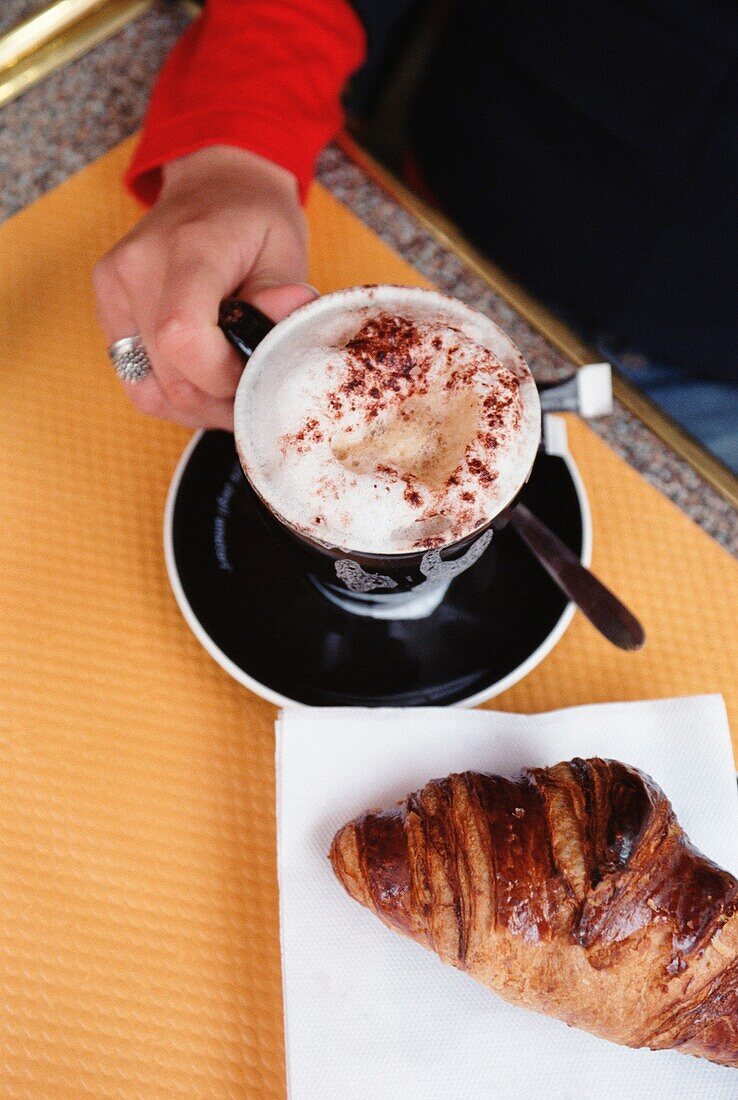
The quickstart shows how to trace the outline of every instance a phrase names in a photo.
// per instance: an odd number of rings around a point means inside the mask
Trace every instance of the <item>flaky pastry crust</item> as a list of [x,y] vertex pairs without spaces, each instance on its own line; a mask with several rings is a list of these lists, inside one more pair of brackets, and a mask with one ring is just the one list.
[[414,939],[511,1002],[553,1016],[615,1042],[634,1047],[672,1048],[738,1068],[738,881],[702,855],[690,844],[662,790],[646,775],[620,762],[595,758],[526,771],[513,780],[471,771],[431,782],[390,811],[364,813],[338,831],[329,853],[334,871],[348,893],[392,929]]

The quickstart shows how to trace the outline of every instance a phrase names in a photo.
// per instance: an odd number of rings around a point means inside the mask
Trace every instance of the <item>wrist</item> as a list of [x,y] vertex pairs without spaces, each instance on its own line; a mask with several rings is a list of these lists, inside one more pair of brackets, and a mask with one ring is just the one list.
[[161,169],[162,183],[160,197],[180,189],[220,183],[239,183],[253,189],[266,189],[279,193],[285,198],[299,203],[298,181],[293,173],[270,160],[248,150],[229,145],[214,145],[205,147],[163,164]]

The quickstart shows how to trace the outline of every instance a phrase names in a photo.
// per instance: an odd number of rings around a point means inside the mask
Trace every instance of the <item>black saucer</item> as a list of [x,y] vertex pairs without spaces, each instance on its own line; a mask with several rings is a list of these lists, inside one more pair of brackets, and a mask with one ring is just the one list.
[[[253,494],[240,470],[231,434],[212,431],[195,436],[181,460],[170,491],[165,522],[165,548],[170,579],[183,615],[205,648],[237,680],[273,702],[324,705],[406,706],[477,703],[505,689],[532,669],[562,636],[574,609],[510,529],[495,533],[490,547],[478,562],[453,582],[442,604],[429,618],[412,621],[379,621],[351,615],[330,603],[300,574],[255,507]],[[589,555],[588,510],[580,479],[570,458],[540,454],[522,498],[579,555]]]

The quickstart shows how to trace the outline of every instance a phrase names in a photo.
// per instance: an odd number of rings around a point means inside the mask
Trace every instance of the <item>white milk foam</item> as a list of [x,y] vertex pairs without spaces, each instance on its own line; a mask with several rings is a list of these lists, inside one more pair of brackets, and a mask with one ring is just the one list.
[[510,502],[527,478],[540,438],[540,404],[534,381],[516,346],[492,321],[459,302],[434,292],[402,287],[363,287],[328,295],[304,306],[270,332],[247,364],[236,396],[235,439],[244,470],[257,493],[289,527],[327,546],[369,553],[408,553],[449,545],[481,528]]

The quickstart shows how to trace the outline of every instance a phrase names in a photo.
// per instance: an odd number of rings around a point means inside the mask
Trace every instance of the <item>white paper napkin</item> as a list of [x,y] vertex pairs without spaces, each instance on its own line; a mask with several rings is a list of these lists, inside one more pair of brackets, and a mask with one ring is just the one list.
[[579,755],[617,758],[647,771],[667,793],[686,832],[701,851],[734,874],[738,874],[738,798],[727,719],[720,695],[590,706],[531,716],[453,709],[291,709],[279,715],[277,744],[279,873],[288,1079],[290,1100],[562,1100],[726,1100],[738,1097],[738,1072],[676,1053],[624,1049],[545,1017],[509,1005],[426,950],[387,929],[371,913],[350,899],[335,879],[326,855],[334,833],[348,820],[366,809],[388,806],[433,778],[469,768],[511,775],[523,767],[548,765]]

